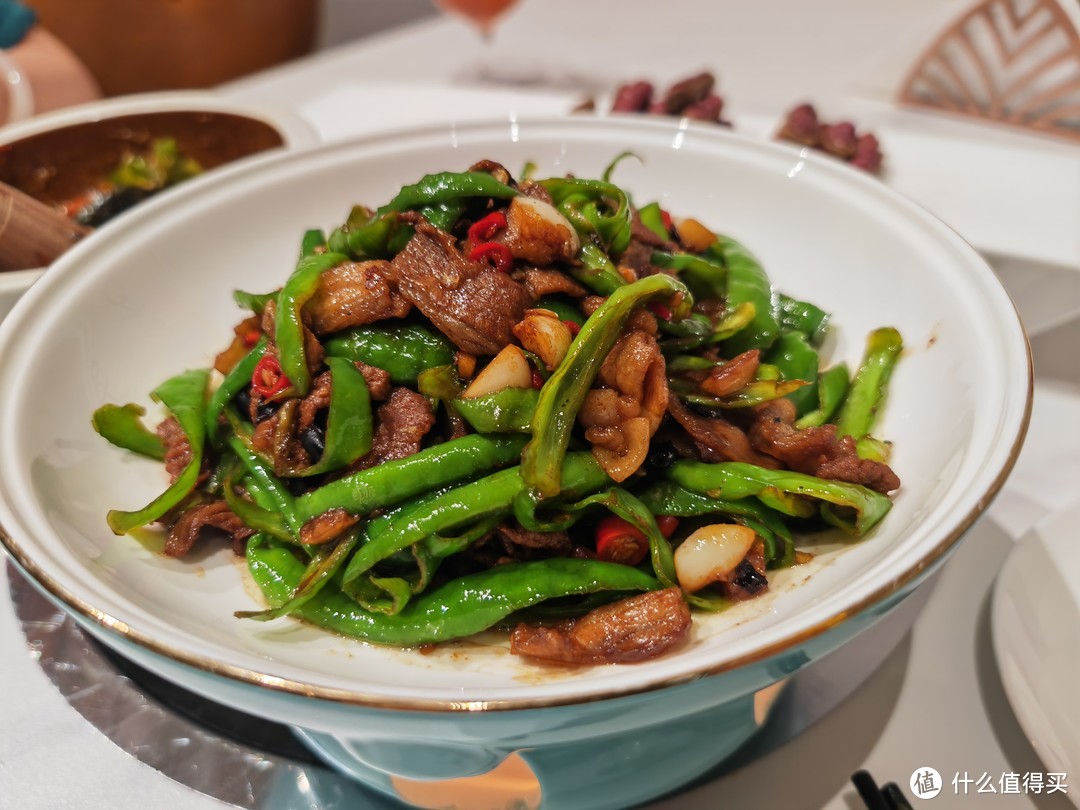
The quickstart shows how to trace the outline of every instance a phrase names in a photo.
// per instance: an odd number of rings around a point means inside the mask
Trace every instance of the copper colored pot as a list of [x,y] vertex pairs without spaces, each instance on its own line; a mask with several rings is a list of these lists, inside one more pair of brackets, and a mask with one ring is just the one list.
[[314,43],[321,0],[24,0],[37,11],[42,24],[67,44],[80,57],[94,75],[107,96],[154,90],[207,87],[310,53]]

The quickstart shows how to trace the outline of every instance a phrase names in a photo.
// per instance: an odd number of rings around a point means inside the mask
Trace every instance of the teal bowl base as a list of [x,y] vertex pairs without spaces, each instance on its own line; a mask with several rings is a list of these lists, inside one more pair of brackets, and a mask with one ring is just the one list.
[[[507,751],[476,750],[477,760],[496,764],[484,773],[453,778],[420,780],[393,773],[364,755],[368,745],[356,745],[332,735],[294,728],[295,734],[332,768],[410,806],[443,810],[613,810],[631,807],[681,788],[718,765],[752,737],[761,725],[756,718],[753,693],[705,710],[628,733],[614,734],[580,741]],[[388,742],[380,743],[379,760],[398,759],[409,764],[408,771],[438,772],[453,769],[457,755],[435,741],[431,746]]]

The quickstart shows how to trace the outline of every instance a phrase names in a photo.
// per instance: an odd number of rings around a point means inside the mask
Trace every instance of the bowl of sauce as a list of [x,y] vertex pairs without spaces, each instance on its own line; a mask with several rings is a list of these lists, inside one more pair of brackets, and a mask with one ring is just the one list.
[[[274,150],[303,147],[318,140],[303,119],[286,112],[238,104],[210,93],[169,92],[140,95],[81,105],[0,129],[0,180],[84,225],[99,229],[143,201],[183,183],[191,182],[221,167]],[[0,318],[4,317],[23,293],[44,273],[45,267],[29,267],[0,270]]]

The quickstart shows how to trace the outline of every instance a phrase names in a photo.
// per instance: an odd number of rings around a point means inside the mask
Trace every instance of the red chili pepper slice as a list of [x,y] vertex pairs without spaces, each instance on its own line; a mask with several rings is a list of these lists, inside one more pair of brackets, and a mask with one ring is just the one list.
[[283,374],[279,360],[275,355],[267,352],[260,359],[253,372],[251,386],[252,392],[264,399],[269,399],[285,391],[292,385],[290,380]]
[[648,309],[655,315],[663,320],[667,321],[671,321],[672,314],[669,308],[663,304],[658,302],[654,302],[648,305]]
[[614,514],[600,521],[595,532],[597,557],[603,561],[619,563],[633,566],[639,564],[649,552],[648,540],[641,531],[631,524]]
[[544,380],[541,374],[537,370],[533,369],[531,373],[531,382],[532,388],[538,390],[542,388],[544,383]]
[[501,211],[494,211],[476,222],[468,229],[467,236],[469,241],[476,243],[481,243],[490,241],[498,231],[507,227],[507,219],[505,213]]
[[487,242],[476,245],[470,252],[468,258],[472,261],[490,261],[499,272],[509,273],[512,268],[513,258],[509,248],[501,243],[493,242]]
[[673,221],[671,215],[666,211],[660,208],[660,216],[663,224],[665,228],[669,231],[673,228]]
[[679,519],[673,516],[662,515],[655,518],[658,528],[665,538],[670,538],[679,525]]
[[581,327],[579,324],[574,321],[570,320],[562,320],[563,323],[567,328],[572,336],[572,337],[576,337],[580,331]]

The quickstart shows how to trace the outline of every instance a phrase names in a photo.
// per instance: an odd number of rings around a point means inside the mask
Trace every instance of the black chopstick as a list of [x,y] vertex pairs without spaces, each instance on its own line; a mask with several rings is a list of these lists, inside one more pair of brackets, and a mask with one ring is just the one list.
[[899,786],[894,782],[888,782],[880,789],[891,810],[913,810],[912,806],[908,801]]
[[868,810],[894,810],[890,806],[884,795],[869,772],[865,770],[860,770],[851,775],[851,781]]

